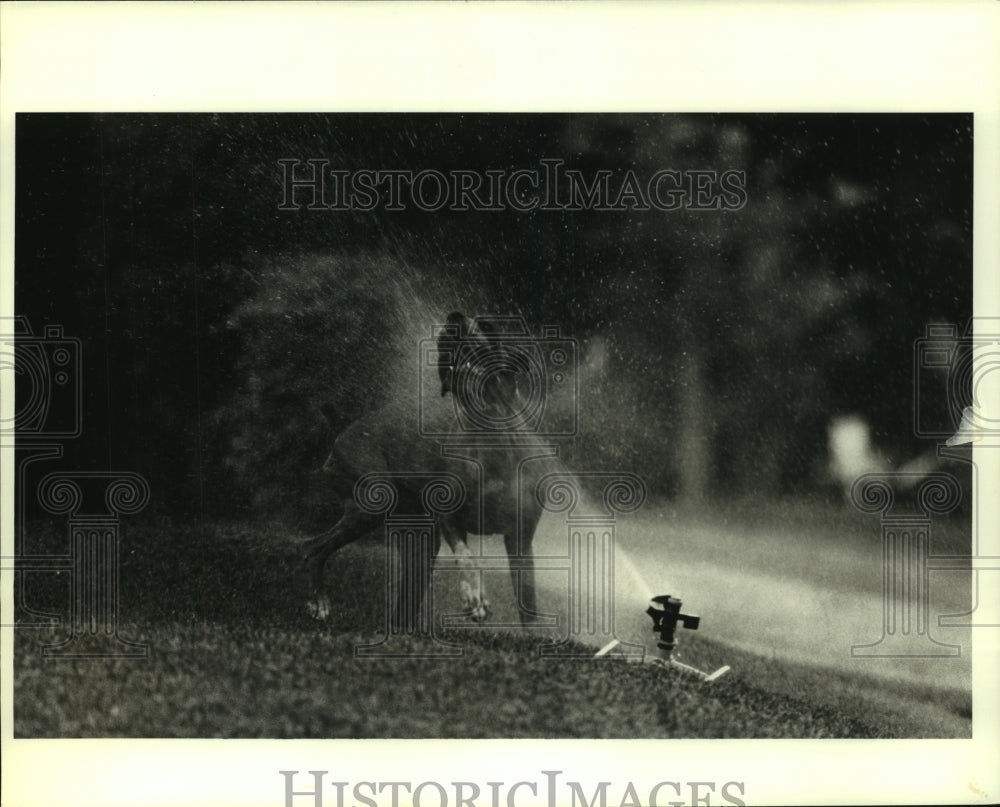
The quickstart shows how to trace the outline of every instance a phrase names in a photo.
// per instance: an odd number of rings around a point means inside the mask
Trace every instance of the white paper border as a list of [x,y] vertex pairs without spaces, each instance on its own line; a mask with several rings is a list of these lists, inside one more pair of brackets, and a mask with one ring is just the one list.
[[[1000,311],[1000,6],[994,2],[890,3],[651,3],[448,3],[3,3],[0,7],[0,263],[0,316],[13,312],[14,115],[28,111],[602,111],[975,112],[974,314],[995,317]],[[1000,799],[996,666],[999,629],[980,629],[976,634],[974,741],[623,741],[619,742],[423,741],[11,741],[11,630],[2,634],[3,806],[284,805],[281,769],[327,769],[351,780],[542,780],[541,770],[555,769],[581,781],[743,780],[748,803],[973,803]],[[13,458],[3,452],[3,555],[12,554]],[[981,506],[981,552],[999,555],[997,515]],[[976,456],[986,481],[1000,479],[994,450]],[[2,612],[12,613],[11,579],[4,572]],[[983,607],[998,613],[997,592],[985,591]],[[13,413],[11,395],[2,395],[0,415]]]

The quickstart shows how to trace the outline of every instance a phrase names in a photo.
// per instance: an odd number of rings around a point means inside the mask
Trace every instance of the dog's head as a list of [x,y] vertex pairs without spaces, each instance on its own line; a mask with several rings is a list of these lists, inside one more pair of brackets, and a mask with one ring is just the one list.
[[438,351],[442,358],[439,364],[439,375],[441,382],[441,396],[452,394],[461,407],[489,419],[503,415],[516,408],[518,395],[518,372],[516,364],[510,361],[500,335],[487,320],[477,320],[474,326],[462,313],[454,312],[448,315],[446,326],[438,336]]

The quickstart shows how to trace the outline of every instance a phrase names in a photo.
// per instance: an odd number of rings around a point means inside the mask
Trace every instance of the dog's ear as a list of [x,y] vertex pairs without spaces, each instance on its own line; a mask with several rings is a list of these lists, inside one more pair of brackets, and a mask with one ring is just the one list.
[[454,374],[454,360],[460,344],[468,335],[468,324],[464,315],[459,312],[451,312],[446,319],[446,327],[439,333],[437,344],[439,355],[448,359],[440,359],[438,364],[441,383],[441,395],[443,396],[452,391]]
[[459,312],[451,312],[446,319],[446,324],[449,328],[453,328],[457,329],[457,334],[460,339],[466,337],[468,330],[468,324],[464,315]]

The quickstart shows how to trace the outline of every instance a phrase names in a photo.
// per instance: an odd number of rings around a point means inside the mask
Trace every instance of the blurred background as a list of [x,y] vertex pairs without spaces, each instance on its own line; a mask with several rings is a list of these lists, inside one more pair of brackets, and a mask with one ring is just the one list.
[[[29,318],[36,336],[55,323],[82,342],[82,437],[66,443],[64,467],[139,471],[151,482],[150,513],[172,518],[266,518],[304,529],[322,523],[336,510],[319,469],[337,431],[363,413],[414,392],[419,344],[448,313],[523,315],[533,329],[552,324],[578,343],[579,433],[563,442],[574,468],[630,470],[643,476],[652,496],[695,507],[724,500],[844,500],[844,486],[862,471],[931,467],[935,441],[914,433],[915,344],[932,322],[966,323],[972,311],[972,116],[906,114],[634,115],[582,114],[80,115],[20,114],[17,121],[16,310]],[[645,178],[662,169],[745,171],[746,203],[740,210],[496,211],[280,210],[284,179],[279,159],[328,159],[332,169],[541,170],[540,159],[556,159],[589,177],[610,170],[614,188],[628,169]],[[940,386],[919,401],[928,418],[945,423],[950,412]]]

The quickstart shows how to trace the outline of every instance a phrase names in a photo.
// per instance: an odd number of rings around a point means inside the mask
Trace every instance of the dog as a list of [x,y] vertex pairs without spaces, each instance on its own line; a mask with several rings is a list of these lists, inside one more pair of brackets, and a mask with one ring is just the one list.
[[[543,509],[534,491],[539,478],[555,469],[556,448],[530,436],[520,419],[525,407],[519,362],[506,360],[504,341],[483,317],[470,322],[462,313],[450,313],[436,340],[441,398],[451,398],[450,416],[455,434],[463,434],[457,423],[466,416],[490,426],[474,440],[431,439],[420,433],[414,414],[391,406],[368,413],[340,432],[324,465],[343,504],[343,515],[335,525],[306,543],[305,559],[309,575],[308,613],[321,621],[331,617],[331,601],[324,589],[324,564],[338,549],[383,526],[382,517],[364,511],[355,499],[356,483],[370,473],[393,474],[400,502],[418,503],[422,484],[414,475],[450,474],[460,480],[465,492],[464,502],[453,512],[436,517],[434,556],[438,553],[442,537],[456,557],[460,572],[460,592],[465,615],[478,623],[490,617],[490,604],[468,544],[468,535],[503,535],[510,566],[515,599],[521,623],[528,626],[538,618],[532,540]],[[428,568],[420,576],[425,589],[430,577]],[[399,590],[395,592],[395,609],[401,607]]]

